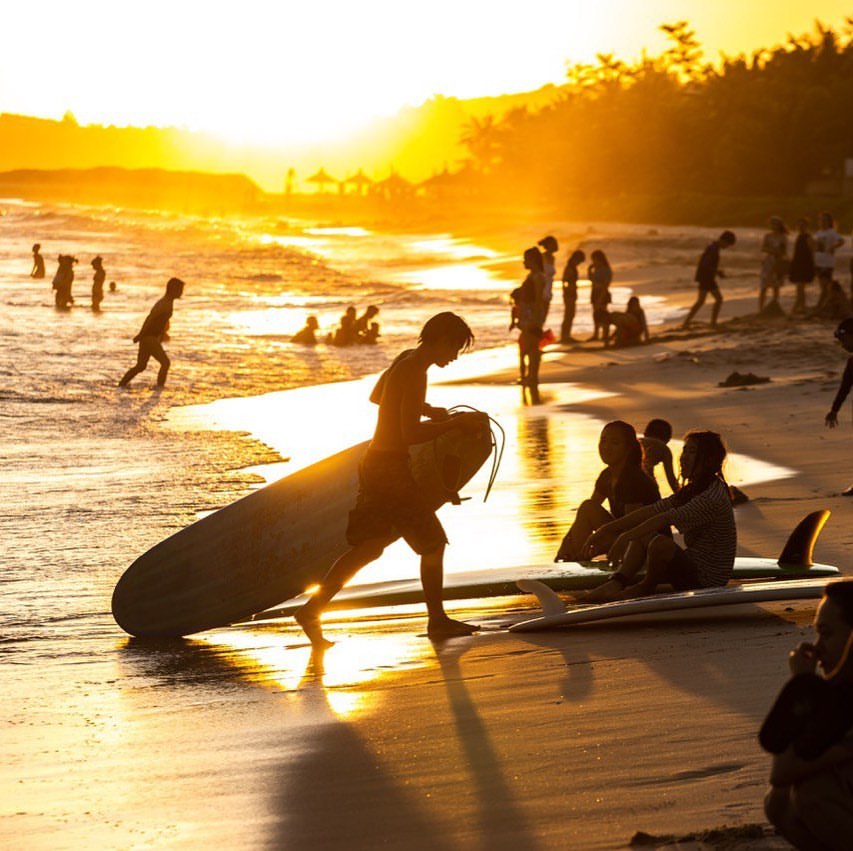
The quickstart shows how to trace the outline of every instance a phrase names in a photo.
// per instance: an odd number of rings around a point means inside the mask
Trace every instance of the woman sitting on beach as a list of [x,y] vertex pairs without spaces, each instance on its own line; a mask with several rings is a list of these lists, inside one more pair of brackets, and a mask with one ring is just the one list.
[[[638,297],[633,296],[629,299],[625,312],[608,312],[608,323],[614,326],[615,330],[611,343],[613,347],[625,347],[637,345],[644,342],[648,343],[650,338],[645,315]],[[606,346],[609,341],[609,334],[605,334]]]
[[[596,480],[592,496],[579,506],[574,522],[565,536],[555,557],[555,561],[578,561],[582,556],[584,546],[596,530],[638,508],[652,504],[660,498],[658,486],[642,469],[642,449],[634,428],[626,422],[617,420],[606,424],[600,434],[598,451],[602,461],[607,465]],[[604,543],[599,551],[603,553],[615,538],[615,533],[611,538],[601,534],[597,540]],[[604,499],[608,500],[610,513],[603,507]]]
[[[619,567],[610,580],[585,595],[585,602],[600,602],[653,594],[660,583],[669,583],[678,591],[725,585],[732,575],[736,550],[736,528],[729,490],[722,473],[727,450],[719,434],[709,431],[691,431],[685,436],[681,459],[681,469],[684,486],[672,496],[641,508],[598,529],[589,538],[582,553],[587,559],[606,551],[610,563]],[[686,550],[679,547],[671,537],[660,533],[673,524],[684,536]],[[646,576],[634,584],[637,575],[644,567]]]

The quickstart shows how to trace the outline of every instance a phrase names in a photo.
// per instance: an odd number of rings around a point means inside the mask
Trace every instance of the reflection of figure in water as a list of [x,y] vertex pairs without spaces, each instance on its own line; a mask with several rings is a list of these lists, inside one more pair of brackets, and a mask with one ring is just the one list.
[[543,329],[547,317],[552,297],[552,293],[553,281],[556,275],[556,254],[558,251],[558,243],[555,237],[548,235],[539,241],[538,244],[542,249],[541,253],[543,266],[542,271],[545,281],[543,291],[543,312],[542,317]]
[[[736,528],[729,490],[722,473],[726,450],[720,435],[709,431],[697,431],[686,434],[680,461],[684,486],[672,496],[636,510],[599,528],[588,538],[583,554],[588,557],[607,551],[609,563],[619,568],[610,580],[583,596],[586,602],[599,602],[654,594],[660,583],[669,583],[678,591],[726,585],[732,575],[736,549]],[[680,548],[669,534],[660,534],[675,525],[684,536],[686,549]],[[643,567],[646,575],[637,584],[631,584]]]
[[307,318],[305,326],[291,337],[291,342],[306,345],[316,345],[317,341],[316,336],[316,332],[319,326],[317,317],[312,315]]
[[375,432],[359,468],[359,492],[356,504],[349,516],[346,538],[351,548],[336,561],[312,598],[297,611],[295,617],[313,643],[320,646],[330,644],[323,637],[320,616],[331,599],[360,569],[380,556],[386,546],[402,536],[413,550],[421,556],[421,579],[428,612],[428,635],[435,638],[472,634],[476,627],[449,619],[444,610],[442,595],[444,550],[447,540],[443,529],[434,512],[425,505],[409,466],[408,446],[431,440],[456,427],[473,433],[484,427],[482,414],[469,412],[448,416],[447,410],[426,405],[427,371],[433,364],[444,367],[473,344],[473,335],[467,324],[456,314],[445,312],[434,316],[423,326],[417,348],[402,352],[381,376],[370,397],[379,407]]
[[52,287],[55,291],[55,307],[62,309],[67,309],[74,301],[72,294],[72,286],[74,278],[73,264],[77,263],[77,259],[69,255],[58,255],[58,268],[52,282]]
[[183,281],[177,278],[172,278],[167,282],[165,295],[155,303],[145,320],[139,332],[132,340],[139,345],[137,363],[125,374],[119,383],[119,387],[125,387],[138,374],[145,370],[151,356],[160,363],[157,381],[159,387],[164,386],[170,365],[170,361],[161,343],[168,340],[168,333],[169,322],[173,312],[174,300],[181,297],[185,286]]
[[370,305],[365,310],[363,314],[356,319],[354,326],[354,330],[356,342],[367,342],[361,338],[368,334],[372,320],[379,313],[379,307],[375,305]]
[[805,313],[806,309],[806,303],[805,286],[814,280],[815,274],[814,251],[814,241],[808,229],[809,223],[807,219],[801,217],[798,221],[798,233],[794,244],[792,257],[789,269],[789,279],[795,286],[796,295],[791,314]]
[[43,256],[40,253],[40,244],[34,244],[32,248],[33,260],[33,266],[30,275],[31,278],[38,279],[43,279],[45,276],[45,265]]
[[[654,480],[644,473],[642,465],[642,449],[633,427],[626,422],[617,420],[607,424],[601,431],[598,448],[599,456],[606,466],[596,480],[592,496],[580,504],[573,523],[565,535],[554,561],[578,561],[583,555],[585,545],[595,531],[614,520],[642,506],[646,506],[660,499],[658,487]],[[616,537],[601,534],[596,539],[600,542],[598,551],[603,553]],[[605,499],[609,502],[610,513],[603,506]]]
[[[836,427],[838,423],[838,414],[853,385],[853,355],[847,361],[839,388],[830,409],[825,418],[825,425],[830,428]],[[835,336],[839,341],[846,352],[853,353],[853,317],[849,317],[840,323],[835,332]],[[845,496],[853,496],[853,484],[841,493]]]
[[[638,297],[632,295],[629,299],[625,312],[608,312],[608,323],[616,328],[612,341],[613,347],[625,347],[637,345],[643,342],[649,343],[649,334],[645,314],[642,308]],[[606,335],[605,340],[609,340],[609,335]]]
[[667,445],[672,438],[672,426],[668,421],[656,418],[649,421],[644,431],[643,436],[639,438],[643,451],[643,470],[650,478],[655,479],[655,467],[660,463],[663,467],[666,479],[673,493],[677,492],[680,486],[674,471],[672,453]]
[[764,310],[767,290],[772,290],[772,303],[778,303],[780,288],[788,271],[787,247],[788,237],[788,231],[781,217],[773,215],[769,219],[770,230],[763,236],[761,250],[764,255],[760,272],[760,282],[759,311]]
[[814,258],[816,274],[820,287],[818,308],[823,306],[824,301],[828,298],[835,267],[835,253],[840,246],[844,244],[844,239],[836,232],[833,215],[823,211],[820,215],[820,229],[814,233],[815,251]]
[[523,261],[528,274],[521,286],[512,292],[513,315],[510,330],[516,326],[519,330],[519,357],[520,379],[524,394],[529,394],[531,404],[539,404],[538,381],[541,357],[540,342],[542,337],[544,309],[543,295],[545,283],[545,278],[542,271],[542,255],[537,248],[529,248],[524,252]]
[[326,342],[336,346],[342,347],[351,345],[355,343],[356,339],[355,325],[356,321],[356,308],[353,306],[349,306],[340,320],[339,327],[335,330],[334,335],[330,333],[327,337]]
[[591,253],[591,263],[588,269],[588,277],[591,283],[591,290],[590,297],[592,308],[594,332],[590,340],[599,340],[599,330],[601,330],[603,339],[606,345],[609,338],[608,309],[611,298],[609,287],[612,281],[612,270],[604,251],[596,250]]
[[576,310],[577,296],[577,284],[579,276],[579,264],[585,261],[586,257],[582,250],[574,250],[568,259],[562,275],[562,287],[564,314],[561,327],[560,342],[567,343],[572,341],[571,333]]
[[731,231],[727,230],[722,232],[718,239],[711,242],[704,251],[699,260],[694,278],[698,286],[698,295],[696,300],[689,310],[681,326],[682,330],[688,329],[695,315],[704,304],[709,293],[714,299],[710,324],[712,328],[716,328],[717,320],[723,300],[717,281],[717,277],[725,277],[724,271],[719,268],[720,250],[733,246],[736,241],[735,234]]
[[773,754],[770,776],[771,787],[764,800],[766,816],[782,836],[798,849],[849,849],[853,828],[853,665],[849,654],[853,643],[853,580],[840,580],[827,584],[815,616],[815,642],[801,642],[788,656],[791,678],[781,692],[761,728],[759,739],[763,747]]
[[106,275],[103,265],[103,260],[101,256],[97,256],[90,262],[95,271],[93,278],[91,304],[92,310],[96,312],[100,311],[100,305],[104,297],[104,290],[103,288]]

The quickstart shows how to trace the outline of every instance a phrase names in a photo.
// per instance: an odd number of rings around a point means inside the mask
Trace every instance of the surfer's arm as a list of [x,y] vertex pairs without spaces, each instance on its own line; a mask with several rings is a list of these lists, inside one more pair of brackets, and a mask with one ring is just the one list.
[[837,744],[827,749],[821,756],[814,760],[806,760],[797,756],[791,746],[781,754],[774,754],[771,767],[770,780],[771,785],[778,787],[789,786],[853,760],[853,748],[845,744]]

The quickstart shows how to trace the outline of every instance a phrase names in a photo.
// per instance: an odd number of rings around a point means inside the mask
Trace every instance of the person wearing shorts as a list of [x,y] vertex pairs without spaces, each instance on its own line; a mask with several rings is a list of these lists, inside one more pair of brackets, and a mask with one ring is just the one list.
[[456,314],[444,312],[434,316],[423,326],[417,348],[402,352],[381,376],[369,399],[379,406],[375,431],[359,469],[359,490],[356,504],[349,516],[347,531],[348,550],[339,557],[308,602],[296,611],[295,618],[317,650],[332,644],[323,635],[320,618],[324,609],[335,595],[361,568],[378,558],[389,544],[401,536],[421,558],[421,577],[428,614],[428,635],[435,639],[472,634],[477,627],[448,618],[443,606],[443,556],[447,538],[434,512],[426,506],[409,466],[408,449],[410,445],[429,441],[457,427],[474,434],[485,427],[483,415],[475,411],[449,415],[445,409],[432,407],[426,403],[427,371],[431,365],[445,366],[470,347],[474,338],[469,326]]
[[711,327],[715,328],[723,300],[717,281],[717,277],[725,277],[723,272],[719,269],[720,251],[735,244],[736,236],[732,231],[726,230],[715,240],[708,245],[701,256],[696,268],[695,279],[698,286],[698,292],[697,299],[691,307],[681,326],[683,330],[687,330],[696,314],[703,305],[709,293],[714,300],[711,318]]

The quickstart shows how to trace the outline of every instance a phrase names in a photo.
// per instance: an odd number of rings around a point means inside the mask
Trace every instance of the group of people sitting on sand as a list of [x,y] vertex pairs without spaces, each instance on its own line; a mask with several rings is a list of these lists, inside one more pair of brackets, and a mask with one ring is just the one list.
[[[375,305],[369,305],[359,317],[354,305],[347,308],[334,332],[329,332],[323,341],[327,344],[342,347],[359,344],[376,344],[380,335],[380,328],[379,323],[373,319],[379,312],[379,307]],[[317,338],[319,323],[316,316],[312,315],[307,318],[305,326],[292,337],[291,342],[304,345],[315,345],[320,342]]]
[[[74,265],[78,263],[77,257],[61,254],[58,257],[58,267],[51,284],[55,295],[55,305],[58,309],[67,310],[74,302],[72,287],[74,279]],[[91,309],[95,312],[99,312],[101,303],[104,298],[104,283],[106,279],[106,272],[103,266],[103,259],[99,254],[90,262],[94,270],[91,295]],[[30,277],[34,279],[43,279],[45,275],[45,265],[44,258],[41,253],[41,245],[37,243],[32,246],[33,262]],[[110,291],[115,293],[116,287],[115,282],[110,282]]]

